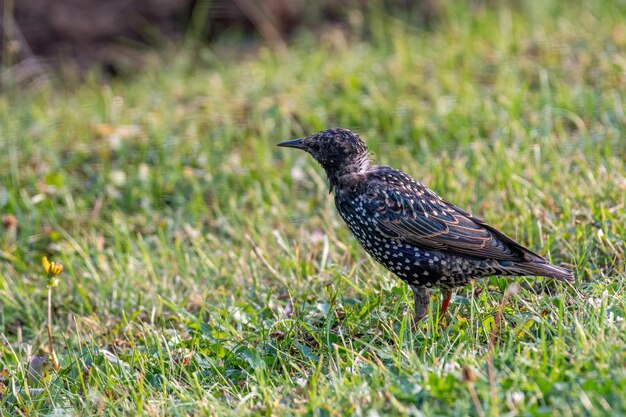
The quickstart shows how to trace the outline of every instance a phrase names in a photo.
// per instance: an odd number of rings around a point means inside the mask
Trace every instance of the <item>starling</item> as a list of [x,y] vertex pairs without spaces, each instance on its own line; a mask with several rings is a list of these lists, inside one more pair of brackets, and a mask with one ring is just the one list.
[[371,163],[366,145],[358,136],[349,130],[337,128],[325,130],[309,136],[279,143],[278,146],[301,149],[311,154],[325,169],[338,211],[362,247],[375,259],[409,285],[414,295],[415,308],[414,325],[427,314],[431,288],[440,288],[444,299],[441,311],[445,314],[454,288],[464,286],[473,279],[496,275],[505,276],[533,275],[550,277],[569,283],[574,279],[570,270],[552,265],[544,258],[521,245],[484,221],[443,199],[434,192],[405,173],[387,166],[378,166]]

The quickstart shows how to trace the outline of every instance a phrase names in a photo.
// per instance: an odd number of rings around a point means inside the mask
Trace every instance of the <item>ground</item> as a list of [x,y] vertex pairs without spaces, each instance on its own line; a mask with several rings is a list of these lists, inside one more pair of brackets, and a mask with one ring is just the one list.
[[[626,415],[626,248],[626,89],[626,10],[607,2],[579,3],[520,2],[517,9],[449,7],[439,27],[430,32],[411,27],[399,18],[354,15],[354,32],[338,29],[296,36],[287,51],[247,50],[242,58],[227,39],[212,47],[174,52],[130,79],[104,84],[89,79],[81,85],[63,83],[6,90],[0,98],[0,294],[0,411],[9,414],[71,412],[77,415],[459,415]],[[454,203],[471,211],[553,261],[574,268],[577,279],[572,287],[545,278],[491,278],[458,291],[443,324],[438,324],[436,296],[431,304],[432,316],[413,332],[410,328],[411,290],[360,250],[337,214],[322,171],[307,154],[276,148],[275,143],[332,126],[351,128],[365,138],[376,161],[402,169]],[[29,356],[46,351],[46,281],[40,261],[44,254],[65,266],[52,295],[53,339],[61,367],[40,379],[27,376]]]

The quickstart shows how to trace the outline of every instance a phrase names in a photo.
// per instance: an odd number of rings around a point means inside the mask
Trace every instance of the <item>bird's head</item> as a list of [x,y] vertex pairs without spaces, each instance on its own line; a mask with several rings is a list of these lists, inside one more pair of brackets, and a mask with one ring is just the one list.
[[358,172],[365,170],[369,167],[369,156],[367,147],[363,141],[354,133],[346,129],[337,128],[322,131],[303,138],[295,139],[279,143],[278,146],[295,148],[303,150],[312,155],[322,166],[326,171],[332,186],[341,175]]

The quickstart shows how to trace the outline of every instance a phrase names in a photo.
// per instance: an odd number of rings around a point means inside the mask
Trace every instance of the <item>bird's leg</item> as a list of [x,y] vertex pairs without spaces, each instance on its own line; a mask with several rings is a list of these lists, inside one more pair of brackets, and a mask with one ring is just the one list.
[[445,317],[453,292],[453,290],[449,289],[442,289],[441,291],[443,298],[442,307],[441,312],[442,310],[441,317]]
[[428,311],[430,295],[428,289],[419,287],[411,287],[414,297],[414,308],[413,329],[415,329],[421,320],[423,318],[427,315]]

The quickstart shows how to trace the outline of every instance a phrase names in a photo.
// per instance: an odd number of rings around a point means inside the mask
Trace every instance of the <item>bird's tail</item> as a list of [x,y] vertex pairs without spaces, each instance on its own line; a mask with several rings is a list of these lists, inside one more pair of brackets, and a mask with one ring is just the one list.
[[545,263],[535,262],[525,262],[516,264],[516,270],[525,275],[531,275],[551,277],[567,283],[572,283],[574,280],[573,272],[571,270],[561,267],[556,266],[546,262]]

